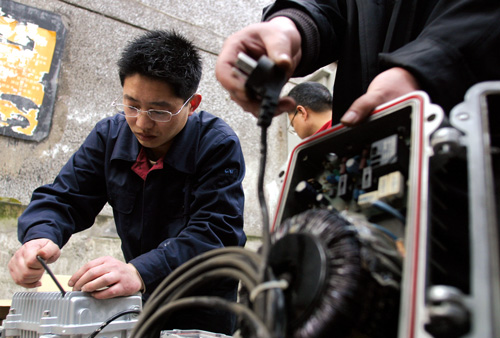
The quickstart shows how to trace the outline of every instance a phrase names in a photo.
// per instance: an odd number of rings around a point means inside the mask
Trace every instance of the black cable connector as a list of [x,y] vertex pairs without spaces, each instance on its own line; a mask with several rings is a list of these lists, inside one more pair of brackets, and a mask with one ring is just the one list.
[[285,72],[270,59],[264,55],[260,57],[257,62],[243,53],[239,53],[236,63],[238,70],[248,77],[245,84],[249,97],[257,100],[262,101],[257,125],[265,127],[269,126],[275,114],[281,91],[287,81]]
[[261,273],[261,280],[265,281],[265,271],[267,268],[267,261],[271,243],[270,236],[269,215],[264,193],[264,180],[267,156],[267,128],[269,127],[276,112],[281,91],[287,80],[285,72],[266,56],[262,56],[256,61],[244,53],[239,52],[236,62],[236,70],[247,78],[245,84],[247,95],[251,98],[261,102],[257,125],[261,127],[261,158],[259,167],[258,188],[258,195],[261,209],[263,224],[262,240],[263,244],[262,248],[263,262]]

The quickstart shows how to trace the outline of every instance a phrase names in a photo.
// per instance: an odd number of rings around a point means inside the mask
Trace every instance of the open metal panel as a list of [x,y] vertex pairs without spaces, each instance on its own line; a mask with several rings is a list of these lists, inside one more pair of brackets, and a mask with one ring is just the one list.
[[[398,337],[500,337],[500,311],[498,225],[500,160],[500,84],[496,82],[478,84],[470,89],[463,103],[455,107],[448,118],[439,106],[432,104],[424,92],[415,92],[400,98],[378,108],[366,123],[352,129],[339,125],[305,140],[296,147],[290,156],[272,229],[277,234],[284,230],[280,225],[291,217],[311,209],[331,208],[356,212],[376,221],[397,236],[403,236],[405,251],[398,323]],[[397,198],[389,198],[381,192],[381,183],[395,173],[405,181],[397,191]],[[386,201],[404,217],[404,222],[397,222],[396,217],[383,213],[372,205],[377,198]],[[315,190],[317,201],[301,193],[316,184],[320,187]],[[357,163],[358,170],[349,172],[349,163]],[[360,166],[359,159],[368,149],[368,154]],[[383,161],[386,168],[380,168]],[[331,164],[334,159],[338,166]]]

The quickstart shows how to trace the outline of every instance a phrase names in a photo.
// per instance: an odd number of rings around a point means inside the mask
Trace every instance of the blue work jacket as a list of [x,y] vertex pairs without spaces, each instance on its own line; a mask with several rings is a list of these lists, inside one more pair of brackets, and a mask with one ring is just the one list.
[[72,234],[91,227],[95,219],[106,203],[111,205],[125,260],[135,266],[143,279],[148,295],[174,269],[193,257],[209,250],[229,246],[243,246],[246,241],[243,226],[244,195],[242,184],[245,172],[244,160],[238,136],[223,120],[203,111],[189,117],[186,125],[176,137],[164,159],[164,168],[150,171],[144,180],[131,170],[142,147],[130,129],[124,117],[119,115],[103,119],[95,127],[81,146],[60,171],[54,182],[37,188],[33,193],[31,202],[18,221],[18,236],[22,243],[38,238],[49,238],[61,247],[68,241]]

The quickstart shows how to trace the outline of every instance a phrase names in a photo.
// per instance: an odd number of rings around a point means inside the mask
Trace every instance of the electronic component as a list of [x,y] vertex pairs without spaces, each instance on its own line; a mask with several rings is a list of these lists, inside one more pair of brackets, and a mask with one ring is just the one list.
[[396,170],[404,171],[408,166],[408,148],[398,134],[393,134],[382,139],[376,141],[371,144],[370,156],[369,161],[375,176],[380,176]]
[[[287,335],[304,338],[361,335],[368,337],[396,337],[399,328],[398,321],[402,274],[402,262],[401,237],[405,230],[404,205],[409,192],[406,187],[409,164],[410,145],[412,141],[412,102],[402,100],[400,104],[379,112],[366,124],[350,129],[339,126],[311,138],[296,147],[290,158],[290,171],[286,173],[281,198],[274,225],[274,244],[270,256],[270,265],[277,276],[292,275],[291,290],[285,291],[290,321]],[[316,196],[315,203],[309,202]]]
[[[399,107],[375,114],[369,123],[347,130],[339,126],[332,128],[330,132],[322,133],[322,137],[314,136],[298,146],[292,155],[290,166],[294,172],[289,172],[285,178],[280,203],[275,220],[276,224],[293,215],[311,208],[332,208],[363,213],[367,218],[377,223],[392,222],[393,216],[380,208],[380,203],[391,203],[395,207],[400,208],[405,205],[407,194],[406,188],[408,177],[412,122],[411,115],[412,107],[407,103]],[[311,194],[308,198],[297,193],[297,189],[302,190],[304,182],[316,182],[321,188],[315,187],[315,194]],[[318,194],[322,194],[318,199],[319,203],[309,202]],[[404,232],[400,223],[398,233]],[[376,201],[380,201],[379,206],[372,204]]]

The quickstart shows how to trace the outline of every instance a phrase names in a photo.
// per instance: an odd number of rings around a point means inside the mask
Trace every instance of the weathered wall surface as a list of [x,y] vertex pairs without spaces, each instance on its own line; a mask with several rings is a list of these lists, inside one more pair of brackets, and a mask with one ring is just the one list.
[[[199,91],[203,98],[200,109],[206,110],[225,119],[240,137],[247,165],[247,172],[244,184],[246,195],[245,228],[251,239],[250,247],[258,247],[258,238],[261,232],[261,217],[257,196],[257,183],[260,131],[256,124],[256,119],[231,101],[228,95],[215,79],[214,66],[224,40],[228,35],[252,22],[259,21],[262,8],[270,1],[260,0],[216,1],[211,0],[19,0],[20,3],[57,13],[62,17],[68,30],[58,82],[58,89],[49,136],[39,143],[0,136],[0,196],[20,200],[21,205],[4,204],[10,211],[0,218],[0,299],[10,299],[13,292],[21,289],[13,284],[7,270],[7,261],[19,246],[16,233],[16,217],[30,200],[31,192],[40,185],[51,182],[59,170],[81,143],[98,120],[113,113],[110,103],[121,94],[121,90],[115,64],[123,46],[134,37],[150,29],[173,29],[193,40],[201,52],[204,64],[204,73]],[[53,264],[55,274],[71,274],[87,260],[104,255],[121,256],[118,240],[113,232],[113,225],[109,208],[105,208],[93,228],[72,238],[59,261]],[[269,144],[266,182],[272,181],[286,158],[286,116],[275,119],[268,133]],[[274,193],[269,199],[271,203],[277,197]]]

